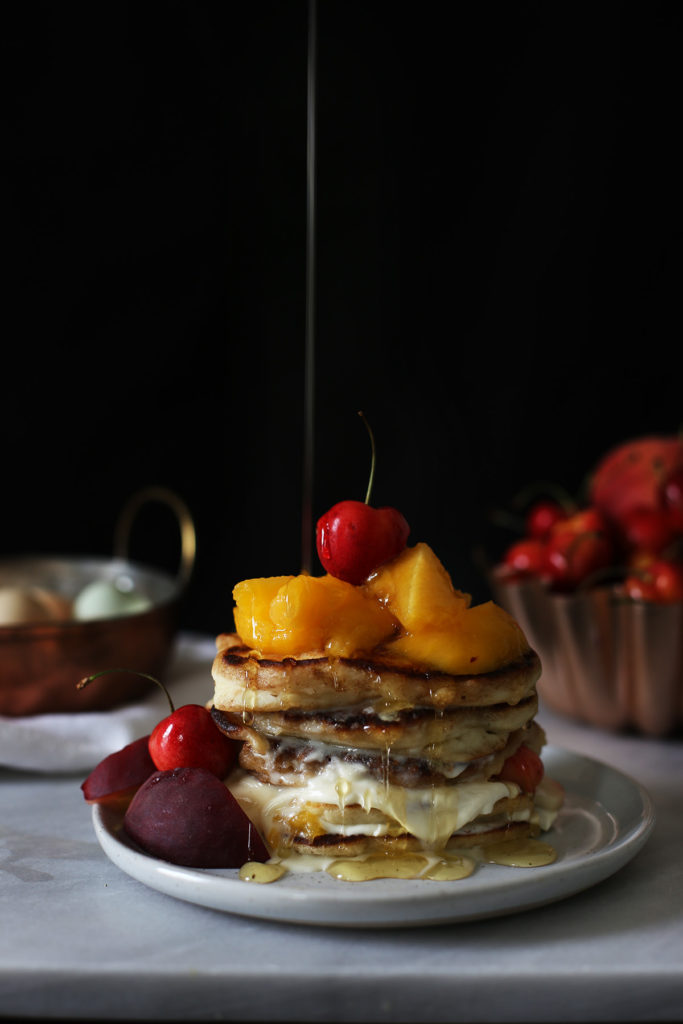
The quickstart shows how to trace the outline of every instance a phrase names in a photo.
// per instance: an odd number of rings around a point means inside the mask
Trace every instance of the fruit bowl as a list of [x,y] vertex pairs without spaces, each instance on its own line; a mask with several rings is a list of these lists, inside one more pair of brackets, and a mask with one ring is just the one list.
[[[123,509],[116,528],[113,558],[107,559],[83,557],[24,557],[0,560],[0,591],[7,614],[0,628],[0,715],[12,717],[53,713],[109,710],[144,695],[155,684],[129,672],[111,673],[105,686],[76,687],[81,678],[105,669],[120,668],[161,678],[165,672],[178,627],[179,604],[194,563],[195,537],[191,516],[181,499],[161,488],[150,488],[135,495]],[[131,525],[142,504],[157,500],[171,507],[178,519],[181,537],[181,563],[176,576],[129,560],[126,553]],[[102,588],[108,588],[109,604],[102,602]],[[84,598],[90,605],[84,610]]]
[[633,729],[648,735],[663,736],[678,732],[683,725],[683,437],[650,436],[621,443],[601,457],[591,472],[583,506],[545,499],[526,507],[522,536],[509,546],[490,574],[491,587],[499,603],[515,616],[544,664],[539,691],[549,707],[605,729]]
[[567,594],[551,592],[540,580],[499,580],[494,576],[492,586],[496,600],[517,619],[532,647],[539,653],[543,668],[538,687],[540,697],[550,709],[610,731],[633,730],[656,738],[677,733],[683,726],[683,602],[662,605],[624,598],[617,586],[603,586]]

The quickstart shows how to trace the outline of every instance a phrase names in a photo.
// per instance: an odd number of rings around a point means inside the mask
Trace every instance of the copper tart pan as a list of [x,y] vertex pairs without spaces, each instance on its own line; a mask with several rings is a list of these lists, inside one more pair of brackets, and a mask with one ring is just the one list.
[[494,598],[516,618],[541,660],[543,668],[538,687],[540,697],[549,708],[594,726],[613,731],[635,731],[655,738],[679,733],[683,725],[683,603],[664,605],[626,599],[614,585],[568,594],[553,593],[538,581],[502,581],[493,579]]
[[[179,605],[194,563],[195,537],[191,514],[180,498],[162,488],[150,488],[135,495],[126,505],[116,526],[113,558],[107,559],[83,557],[23,557],[0,561],[0,586],[35,586],[56,593],[70,602],[92,580],[124,578],[148,597],[151,605],[145,610],[115,617],[79,621],[72,619],[0,626],[0,715],[12,717],[54,713],[109,710],[142,698],[156,684],[137,675],[142,672],[162,680],[169,662],[179,623]],[[176,575],[129,560],[126,554],[129,531],[142,504],[157,500],[170,506],[177,515],[181,537],[181,564]],[[106,677],[78,690],[79,679],[107,669]],[[119,668],[127,671],[109,672]]]

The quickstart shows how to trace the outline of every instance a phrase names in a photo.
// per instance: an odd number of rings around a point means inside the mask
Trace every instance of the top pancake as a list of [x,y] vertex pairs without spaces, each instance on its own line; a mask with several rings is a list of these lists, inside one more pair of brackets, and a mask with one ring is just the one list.
[[262,658],[245,646],[236,634],[223,634],[217,638],[217,652],[212,669],[215,688],[213,704],[218,710],[233,712],[268,712],[294,710],[315,711],[345,707],[361,707],[376,714],[394,714],[402,708],[424,707],[439,710],[458,707],[480,707],[503,703],[516,704],[533,692],[541,671],[540,659],[530,648],[519,660],[496,671],[477,675],[452,675],[435,671],[422,671],[407,663],[388,659],[353,659],[316,656],[275,660]]

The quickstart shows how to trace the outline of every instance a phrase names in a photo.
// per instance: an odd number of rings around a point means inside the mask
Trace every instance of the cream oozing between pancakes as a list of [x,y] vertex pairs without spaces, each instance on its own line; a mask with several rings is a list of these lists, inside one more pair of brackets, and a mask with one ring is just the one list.
[[[320,771],[309,777],[304,787],[272,786],[247,773],[234,781],[231,790],[241,804],[255,816],[266,836],[271,836],[278,822],[296,821],[297,814],[313,815],[325,835],[380,837],[406,835],[413,837],[430,849],[443,848],[452,835],[481,815],[490,815],[500,801],[517,795],[517,786],[503,782],[478,782],[411,788],[390,784],[386,785],[367,772],[359,763],[331,758]],[[292,834],[292,844],[297,846],[297,834]],[[304,834],[304,846],[309,837]]]

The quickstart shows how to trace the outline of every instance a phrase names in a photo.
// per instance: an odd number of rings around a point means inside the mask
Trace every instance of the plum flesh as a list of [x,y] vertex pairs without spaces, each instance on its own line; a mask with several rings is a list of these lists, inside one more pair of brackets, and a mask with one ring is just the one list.
[[156,769],[155,765],[150,755],[148,743],[149,736],[144,736],[109,755],[99,762],[81,786],[86,801],[121,808],[127,806],[134,794]]

